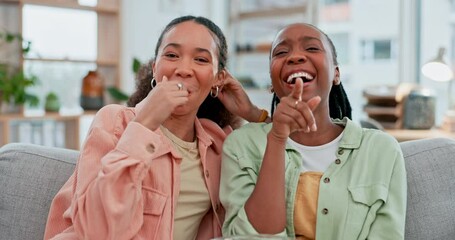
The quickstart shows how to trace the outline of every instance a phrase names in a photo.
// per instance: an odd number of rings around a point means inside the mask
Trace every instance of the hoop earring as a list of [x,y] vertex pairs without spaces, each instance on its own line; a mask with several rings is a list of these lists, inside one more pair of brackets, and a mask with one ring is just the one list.
[[213,98],[217,98],[217,97],[219,93],[219,88],[220,87],[216,86],[215,85],[216,91],[214,95],[213,90],[215,88],[211,88],[210,92],[210,96]]
[[150,83],[151,85],[152,90],[157,84],[156,79],[153,77]]

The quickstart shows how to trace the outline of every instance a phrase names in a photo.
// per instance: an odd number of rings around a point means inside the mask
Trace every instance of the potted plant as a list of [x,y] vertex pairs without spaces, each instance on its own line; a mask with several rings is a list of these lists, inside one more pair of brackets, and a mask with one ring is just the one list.
[[[21,67],[15,66],[11,63],[5,61],[0,63],[0,105],[2,108],[2,112],[17,112],[26,102],[32,106],[38,105],[39,99],[37,96],[27,93],[26,89],[31,86],[37,84],[37,77],[32,75],[30,76],[26,75]],[[4,44],[11,44],[15,41],[20,41],[22,48],[22,54],[29,52],[31,43],[23,40],[22,36],[18,34],[12,34],[8,32],[0,32],[0,47]]]

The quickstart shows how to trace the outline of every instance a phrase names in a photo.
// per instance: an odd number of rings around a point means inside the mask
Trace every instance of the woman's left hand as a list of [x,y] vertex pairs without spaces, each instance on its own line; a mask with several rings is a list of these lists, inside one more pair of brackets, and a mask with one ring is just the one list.
[[249,98],[247,94],[238,80],[233,77],[226,69],[224,84],[219,91],[218,97],[228,111],[250,122],[256,122],[259,118],[262,112],[257,106],[253,105]]

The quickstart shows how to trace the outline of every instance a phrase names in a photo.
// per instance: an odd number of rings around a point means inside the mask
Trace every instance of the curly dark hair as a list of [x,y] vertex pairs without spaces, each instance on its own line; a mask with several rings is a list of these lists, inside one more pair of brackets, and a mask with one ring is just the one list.
[[[217,25],[207,18],[198,16],[198,17],[190,15],[179,17],[171,21],[164,29],[159,37],[155,50],[155,55],[156,57],[163,40],[164,35],[177,25],[184,22],[191,21],[205,26],[210,32],[216,42],[218,50],[218,71],[224,70],[227,64],[227,46],[226,39],[222,31]],[[197,115],[198,118],[206,118],[211,120],[218,124],[221,128],[229,125],[236,129],[239,125],[239,118],[228,111],[218,98],[214,98],[208,95],[199,108]],[[153,78],[152,65],[155,57],[146,64],[143,64],[136,76],[136,91],[132,94],[127,103],[128,106],[133,107],[145,98],[152,89],[150,82]]]
[[[334,119],[339,118],[337,119],[342,119],[343,117],[347,117],[352,120],[352,109],[348,98],[341,81],[339,85],[333,85],[330,92],[329,97],[329,105],[330,117]],[[329,36],[324,32],[315,26],[310,24],[306,24],[316,29],[324,35],[328,41],[332,52],[333,57],[332,62],[333,60],[334,65],[338,66],[337,53],[335,46]],[[273,96],[271,109],[272,115],[276,106],[280,101],[280,100],[274,92]]]

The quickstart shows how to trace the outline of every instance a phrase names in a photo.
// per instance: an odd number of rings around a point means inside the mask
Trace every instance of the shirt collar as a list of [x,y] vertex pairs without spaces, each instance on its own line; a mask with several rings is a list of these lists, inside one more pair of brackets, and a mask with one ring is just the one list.
[[[342,139],[340,140],[339,147],[344,148],[352,149],[359,148],[361,142],[363,137],[363,131],[361,127],[345,116],[343,119],[332,119],[332,122],[338,125],[340,125],[344,127],[344,131]],[[267,133],[270,131],[272,127],[272,123],[268,124],[264,124],[264,131],[265,129]],[[286,149],[294,149],[288,144],[286,144]]]

